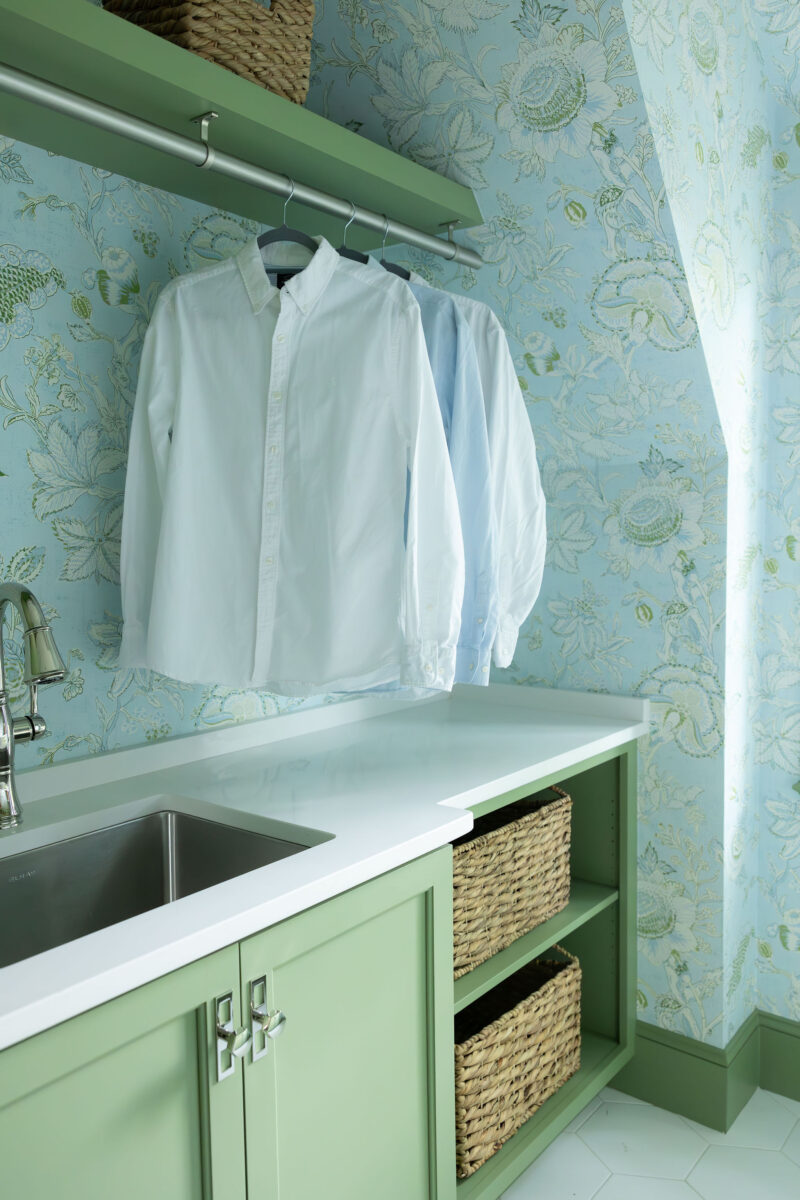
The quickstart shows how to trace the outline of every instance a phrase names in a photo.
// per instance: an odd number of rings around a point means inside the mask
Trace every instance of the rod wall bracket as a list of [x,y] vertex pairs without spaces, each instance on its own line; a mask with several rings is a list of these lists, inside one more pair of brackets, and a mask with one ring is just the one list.
[[214,159],[214,151],[209,142],[209,127],[212,121],[218,119],[219,115],[217,112],[212,110],[193,118],[191,122],[200,125],[200,137],[206,151],[206,156],[203,162],[198,164],[201,169],[207,169],[212,166]]

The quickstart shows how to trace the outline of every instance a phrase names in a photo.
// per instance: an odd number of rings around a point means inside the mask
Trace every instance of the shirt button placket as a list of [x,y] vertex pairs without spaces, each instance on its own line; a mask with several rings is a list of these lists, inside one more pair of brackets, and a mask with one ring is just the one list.
[[282,303],[273,337],[271,367],[267,396],[267,412],[263,486],[261,554],[259,568],[259,612],[256,678],[267,679],[274,626],[276,589],[280,532],[280,503],[282,487],[283,466],[285,398],[288,378],[288,325],[289,315]]

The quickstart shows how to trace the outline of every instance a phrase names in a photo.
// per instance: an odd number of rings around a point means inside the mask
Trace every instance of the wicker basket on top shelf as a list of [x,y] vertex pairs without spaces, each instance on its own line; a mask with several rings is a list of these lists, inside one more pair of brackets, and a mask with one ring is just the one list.
[[106,10],[126,19],[293,102],[304,104],[308,89],[315,0],[272,0],[271,6],[251,0],[187,0],[171,3],[166,0],[102,0]]
[[571,798],[560,788],[554,786],[477,819],[472,831],[454,843],[453,860],[454,912],[454,978],[459,978],[565,907],[570,897]]

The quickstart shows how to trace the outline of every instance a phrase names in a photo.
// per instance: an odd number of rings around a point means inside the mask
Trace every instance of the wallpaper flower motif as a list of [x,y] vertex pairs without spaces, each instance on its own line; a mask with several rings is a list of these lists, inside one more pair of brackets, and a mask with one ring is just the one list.
[[[549,555],[543,590],[506,678],[518,683],[647,694],[653,702],[652,733],[640,748],[640,1016],[718,1045],[725,1042],[753,1003],[800,1017],[800,791],[800,653],[798,649],[800,524],[795,475],[800,457],[800,407],[790,381],[799,373],[800,236],[794,199],[800,176],[800,108],[792,63],[800,45],[800,15],[794,0],[624,0],[628,17],[614,0],[318,0],[310,107],[477,190],[485,222],[467,235],[488,264],[478,273],[402,250],[397,255],[437,285],[468,292],[492,304],[506,327],[537,440],[549,511]],[[127,435],[142,336],[160,288],[171,276],[233,253],[253,228],[248,222],[0,138],[0,486],[6,529],[0,572],[36,583],[68,662],[68,678],[48,695],[48,718],[55,733],[43,748],[45,761],[156,739],[201,726],[270,715],[289,704],[268,694],[192,688],[145,672],[117,670],[119,526]],[[715,337],[738,350],[709,381]],[[757,903],[756,795],[763,811],[760,910]],[[17,637],[8,656],[14,688],[22,687]],[[742,663],[725,657],[740,638]]]
[[[548,505],[549,553],[542,594],[521,640],[509,677],[520,683],[639,693],[653,699],[653,735],[641,748],[640,1009],[642,1017],[714,1042],[724,1039],[722,774],[726,455],[698,336],[697,321],[677,245],[621,8],[607,0],[522,1],[469,9],[470,29],[458,27],[441,6],[414,0],[396,6],[365,0],[355,10],[326,0],[318,8],[315,80],[309,103],[334,119],[476,188],[485,223],[466,235],[488,264],[476,274],[398,250],[398,257],[441,286],[464,290],[491,304],[505,323],[534,428]],[[638,4],[639,17],[665,45],[677,35],[669,4]]]
[[[800,434],[795,384],[800,368],[800,240],[796,218],[800,195],[800,95],[797,84],[797,55],[800,50],[800,7],[792,0],[680,0],[675,39],[657,47],[641,21],[638,0],[628,0],[633,42],[665,179],[681,182],[670,197],[708,366],[729,448],[728,538],[731,556],[727,604],[728,622],[724,704],[730,736],[725,752],[726,844],[738,849],[725,860],[728,877],[723,961],[726,979],[758,978],[758,1005],[800,1020],[800,947],[796,935],[800,858],[798,784],[800,773],[800,653],[797,640],[800,605],[797,469]],[[742,989],[729,1004],[728,1024],[733,1028],[748,1014]]]
[[[65,682],[47,693],[48,721],[55,733],[38,750],[45,763],[69,753],[87,753],[164,737],[194,727],[269,715],[297,703],[262,694],[243,694],[220,688],[197,689],[144,671],[118,671],[116,663],[120,637],[119,551],[128,430],[141,343],[159,288],[173,275],[235,251],[252,230],[249,222],[205,209],[95,168],[81,167],[3,138],[0,142],[0,411],[4,431],[0,466],[5,542],[0,549],[0,576],[34,583],[52,621],[69,670]],[[21,633],[11,612],[8,662],[13,700],[23,699]]]
[[536,37],[519,41],[516,62],[504,66],[497,91],[501,101],[497,111],[497,127],[508,133],[512,149],[509,156],[519,161],[521,173],[544,176],[544,162],[552,163],[560,152],[578,159],[587,152],[595,124],[606,119],[618,106],[618,96],[606,82],[609,66],[602,43],[587,37],[581,27],[558,27],[547,21],[538,22],[531,16],[519,23]]

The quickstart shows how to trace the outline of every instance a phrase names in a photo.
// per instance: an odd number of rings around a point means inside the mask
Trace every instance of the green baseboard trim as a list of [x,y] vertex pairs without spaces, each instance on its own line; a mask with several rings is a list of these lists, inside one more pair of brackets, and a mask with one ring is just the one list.
[[760,1084],[760,1014],[754,1011],[724,1049],[709,1046],[696,1040],[637,1021],[634,1057],[612,1082],[614,1088],[720,1131],[726,1131]]
[[791,1098],[800,1102],[800,1022],[760,1012],[760,1086],[766,1089]]
[[725,1048],[721,1049],[642,1022],[637,1022],[634,1058],[611,1082],[614,1088],[721,1131],[727,1131],[757,1087],[800,1101],[800,1022],[756,1010],[750,1015]]

